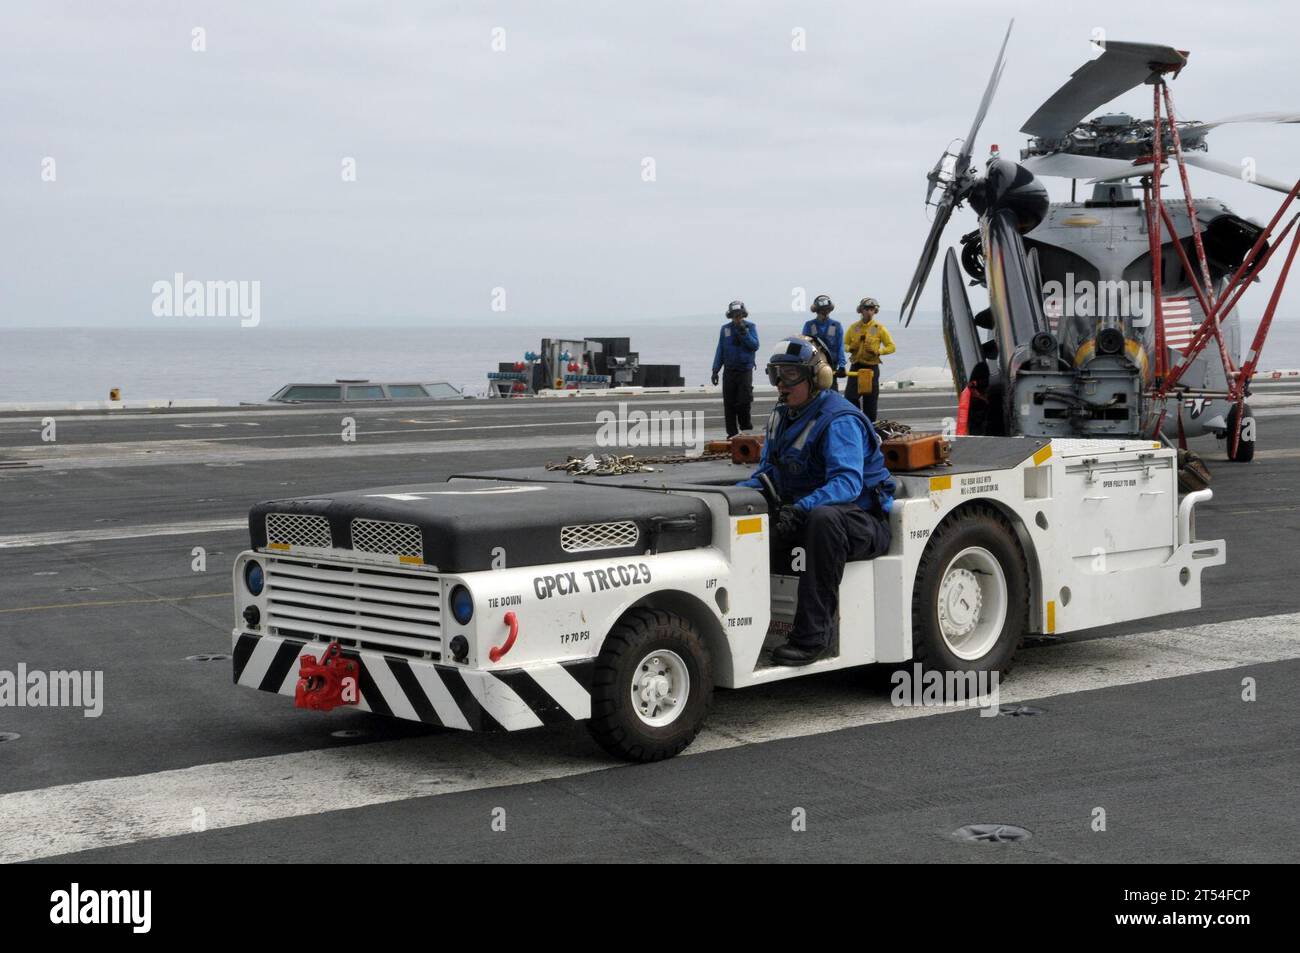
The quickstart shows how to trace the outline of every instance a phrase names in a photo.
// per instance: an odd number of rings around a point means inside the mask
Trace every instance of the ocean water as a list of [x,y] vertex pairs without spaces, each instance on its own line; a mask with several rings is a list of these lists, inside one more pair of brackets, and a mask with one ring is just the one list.
[[[627,336],[644,363],[680,363],[687,384],[707,384],[720,320],[705,318],[634,322],[557,322],[499,328],[491,335],[456,333],[445,325],[385,327],[257,328],[186,326],[115,328],[0,328],[0,402],[106,400],[111,387],[120,387],[125,398],[212,398],[224,403],[264,400],[286,383],[354,378],[418,381],[446,380],[472,394],[486,393],[486,374],[501,361],[520,360],[526,350],[536,350],[542,337]],[[909,329],[887,322],[899,351],[885,362],[886,381],[914,367],[943,368],[947,362],[937,316],[920,314]],[[1277,320],[1271,331],[1261,369],[1300,367],[1300,320]],[[799,331],[801,316],[755,316],[764,349],[781,337]]]

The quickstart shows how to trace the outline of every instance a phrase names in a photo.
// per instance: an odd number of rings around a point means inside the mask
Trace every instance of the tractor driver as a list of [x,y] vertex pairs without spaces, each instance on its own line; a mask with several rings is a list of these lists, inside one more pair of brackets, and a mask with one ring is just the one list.
[[775,664],[804,665],[814,661],[829,649],[845,562],[884,555],[892,542],[888,515],[896,486],[885,466],[879,438],[865,414],[831,389],[835,372],[824,350],[809,336],[794,336],[781,341],[765,366],[769,379],[779,390],[779,401],[768,421],[761,459],[752,477],[739,485],[761,489],[766,475],[780,500],[771,501],[773,538],[786,551],[792,546],[803,547],[804,570],[799,580],[797,610],[787,643],[772,651]]

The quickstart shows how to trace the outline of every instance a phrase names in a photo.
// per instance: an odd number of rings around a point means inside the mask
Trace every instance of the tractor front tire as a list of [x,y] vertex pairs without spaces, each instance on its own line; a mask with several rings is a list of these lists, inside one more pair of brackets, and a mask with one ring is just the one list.
[[675,613],[647,608],[631,609],[609,632],[594,665],[589,730],[599,745],[617,758],[635,762],[650,762],[671,758],[685,749],[696,737],[712,703],[712,663],[703,641],[690,622]]

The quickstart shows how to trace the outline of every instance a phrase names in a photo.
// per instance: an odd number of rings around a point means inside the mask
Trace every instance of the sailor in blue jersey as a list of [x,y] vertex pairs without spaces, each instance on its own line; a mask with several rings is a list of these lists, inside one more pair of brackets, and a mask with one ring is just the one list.
[[739,485],[763,489],[762,476],[769,479],[779,497],[769,518],[774,540],[772,573],[792,573],[795,567],[780,566],[779,560],[791,558],[790,546],[802,547],[804,559],[794,623],[787,643],[774,649],[772,659],[776,664],[803,665],[818,659],[830,645],[845,562],[873,558],[888,551],[892,539],[888,514],[896,487],[884,463],[880,441],[872,425],[862,412],[830,388],[834,372],[826,354],[811,337],[801,336],[782,340],[766,366],[769,379],[779,388],[779,401],[769,420],[760,462],[752,477]]
[[840,322],[829,318],[835,307],[831,299],[826,295],[817,295],[810,309],[815,316],[804,324],[802,334],[815,340],[822,345],[831,363],[835,378],[829,388],[837,392],[839,388],[838,379],[846,376],[846,358],[844,342],[844,330]]
[[748,312],[742,300],[729,303],[726,316],[729,320],[720,330],[712,368],[712,383],[717,386],[721,370],[726,433],[729,438],[752,428],[751,411],[753,396],[752,376],[755,365],[755,355],[760,345],[755,325],[747,320]]

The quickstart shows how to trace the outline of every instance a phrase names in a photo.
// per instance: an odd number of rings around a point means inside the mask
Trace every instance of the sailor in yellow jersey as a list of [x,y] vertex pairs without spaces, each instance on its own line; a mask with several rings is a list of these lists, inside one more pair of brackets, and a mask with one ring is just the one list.
[[[876,421],[880,381],[881,357],[896,352],[895,343],[884,325],[875,318],[880,308],[875,298],[866,297],[862,299],[857,309],[862,318],[850,326],[845,335],[844,343],[850,365],[845,395],[846,399],[858,406],[871,421]],[[870,383],[860,378],[870,376]],[[869,375],[858,373],[869,370]]]

